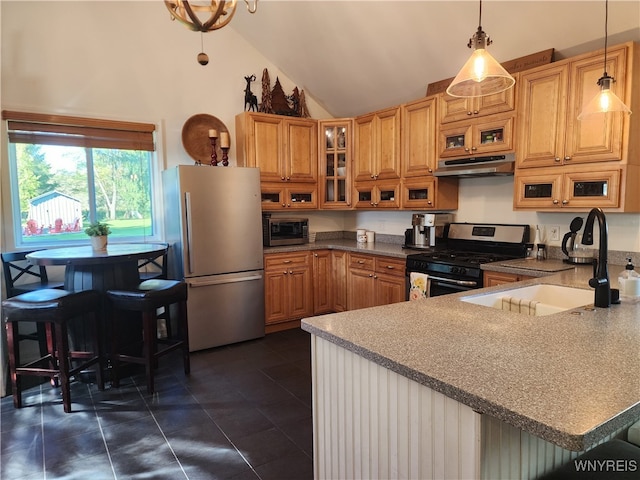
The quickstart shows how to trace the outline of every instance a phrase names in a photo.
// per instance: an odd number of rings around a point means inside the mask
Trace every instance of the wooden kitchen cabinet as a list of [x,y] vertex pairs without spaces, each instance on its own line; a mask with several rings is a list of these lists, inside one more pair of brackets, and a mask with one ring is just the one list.
[[[439,103],[439,120],[441,124],[473,119],[504,112],[509,112],[515,110],[515,88],[511,88],[501,92],[490,95],[480,97],[464,98],[450,96],[445,93],[438,95]],[[518,84],[518,74],[513,74]]]
[[313,314],[316,315],[333,312],[333,268],[331,250],[316,250],[311,252],[313,263]]
[[265,324],[267,333],[290,327],[292,322],[298,322],[301,318],[311,316],[314,310],[313,297],[313,287],[312,264],[310,252],[264,254],[265,276]]
[[347,311],[347,277],[348,253],[340,250],[331,250],[332,258],[332,272],[333,294],[333,308],[335,312]]
[[354,118],[354,169],[353,173],[355,182],[395,179],[400,179],[401,174],[400,163],[400,107],[390,108]]
[[401,136],[402,150],[402,179],[416,177],[431,176],[437,165],[437,150],[436,152],[438,126],[437,119],[437,97],[431,96],[408,103],[401,106],[401,118],[402,132]]
[[490,155],[510,152],[514,151],[514,129],[515,115],[510,113],[485,117],[466,122],[458,122],[441,126],[438,134],[439,158],[464,158],[472,156]]
[[420,210],[454,210],[458,208],[458,179],[451,177],[439,177],[427,176],[420,178],[415,178],[404,180],[402,184],[402,193],[401,204],[403,209]]
[[391,257],[350,253],[347,274],[347,305],[349,310],[400,302],[405,301],[406,293],[405,260]]
[[531,279],[535,277],[524,275],[518,274],[514,274],[502,272],[484,271],[483,276],[484,287],[488,287],[521,281]]
[[516,171],[514,179],[514,210],[528,209],[539,210],[578,209],[583,210],[595,207],[614,209],[621,208],[621,192],[629,199],[629,204],[638,203],[637,189],[622,192],[621,187],[621,178],[626,175],[625,170],[629,167],[604,165],[599,166],[571,165],[573,166],[529,169],[521,169]]
[[364,182],[356,183],[353,188],[355,199],[355,209],[399,209],[400,205],[400,193],[401,183],[398,179],[394,181],[388,181]]
[[315,185],[303,184],[286,184],[286,185],[266,183],[261,183],[261,203],[263,211],[280,211],[290,209],[314,209],[318,206],[317,193],[317,189]]
[[316,120],[250,112],[245,112],[236,116],[236,155],[238,166],[253,167],[259,167],[261,172],[261,181],[268,183],[288,182],[293,183],[317,183],[317,124]]
[[[626,160],[625,138],[628,134],[629,117],[621,114],[592,115],[580,121],[577,118],[585,104],[593,98],[600,88],[596,83],[603,73],[604,51],[598,51],[521,72],[519,90],[516,161],[516,168],[542,167],[593,162]],[[611,90],[628,104],[631,98],[630,73],[632,44],[625,44],[608,49],[606,71],[617,80],[611,84]]]
[[353,119],[337,119],[319,122],[319,137],[318,141],[320,149],[319,158],[319,185],[320,208],[325,209],[349,209],[352,205],[351,192],[352,151]]

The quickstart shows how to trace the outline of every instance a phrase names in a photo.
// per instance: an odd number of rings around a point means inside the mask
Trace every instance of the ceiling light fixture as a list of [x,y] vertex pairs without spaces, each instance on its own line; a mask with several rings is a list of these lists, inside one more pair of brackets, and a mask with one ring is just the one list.
[[446,90],[447,94],[456,97],[476,97],[489,95],[501,92],[513,87],[515,80],[488,52],[485,47],[493,43],[482,29],[481,23],[482,13],[482,1],[480,1],[479,25],[477,31],[469,41],[467,46],[475,50]]
[[[204,0],[200,1],[196,0],[189,1],[185,0],[165,0],[164,2],[171,15],[171,20],[176,20],[185,26],[190,30],[205,33],[222,28],[228,24],[234,16],[236,9],[237,0]],[[248,11],[252,14],[256,12],[258,0],[253,0],[252,5],[249,0],[244,0]],[[209,59],[205,52],[201,52],[198,56],[198,62],[202,65],[206,65]]]
[[611,91],[611,83],[616,81],[607,72],[607,55],[608,33],[608,0],[605,0],[605,29],[604,64],[604,72],[602,77],[600,77],[597,83],[600,87],[600,91],[596,95],[590,102],[585,105],[582,111],[577,118],[581,120],[590,115],[599,113],[618,112],[623,112],[629,114],[633,113],[631,111],[617,95]]

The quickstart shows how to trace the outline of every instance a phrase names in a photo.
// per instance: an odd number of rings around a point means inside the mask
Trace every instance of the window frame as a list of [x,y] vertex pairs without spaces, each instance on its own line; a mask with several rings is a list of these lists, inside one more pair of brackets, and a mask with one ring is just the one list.
[[[47,248],[55,248],[90,244],[89,236],[84,239],[47,242],[45,238],[38,242],[22,242],[22,223],[19,212],[15,212],[15,205],[19,205],[19,193],[15,184],[17,180],[16,143],[10,141],[9,121],[21,120],[32,120],[42,122],[52,121],[63,128],[66,121],[73,124],[84,123],[93,129],[99,125],[120,129],[130,127],[134,129],[138,127],[149,135],[152,140],[151,144],[147,141],[144,148],[135,148],[140,142],[136,144],[127,139],[128,143],[114,144],[112,138],[108,140],[109,145],[97,143],[89,146],[96,148],[107,148],[126,149],[147,151],[149,155],[150,176],[149,180],[151,208],[151,218],[153,233],[132,237],[124,237],[118,236],[114,243],[162,241],[164,228],[163,221],[163,207],[161,191],[161,176],[162,164],[158,153],[156,137],[159,132],[155,124],[147,123],[125,122],[84,117],[76,117],[2,110],[2,137],[8,143],[2,154],[6,174],[2,175],[2,188],[4,192],[1,199],[4,222],[4,241],[5,249],[17,249],[38,247]],[[35,142],[44,145],[60,145],[60,143]]]

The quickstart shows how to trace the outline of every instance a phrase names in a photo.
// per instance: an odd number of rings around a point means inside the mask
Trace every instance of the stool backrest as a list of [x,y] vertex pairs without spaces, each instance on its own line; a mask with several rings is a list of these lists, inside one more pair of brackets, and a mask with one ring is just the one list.
[[5,286],[7,299],[30,290],[49,287],[49,282],[46,269],[44,266],[33,265],[27,261],[26,255],[36,250],[31,251],[13,252],[5,252],[0,254],[2,261]]
[[168,279],[168,253],[169,245],[165,243],[166,247],[165,250],[160,254],[153,258],[140,260],[138,263],[138,272],[139,270],[141,280],[156,279]]

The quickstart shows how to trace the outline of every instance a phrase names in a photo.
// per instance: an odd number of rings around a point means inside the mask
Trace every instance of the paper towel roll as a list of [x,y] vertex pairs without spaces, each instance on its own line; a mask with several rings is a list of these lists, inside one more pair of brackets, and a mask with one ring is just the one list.
[[375,237],[375,232],[371,231],[366,231],[366,235],[367,243],[374,243]]

